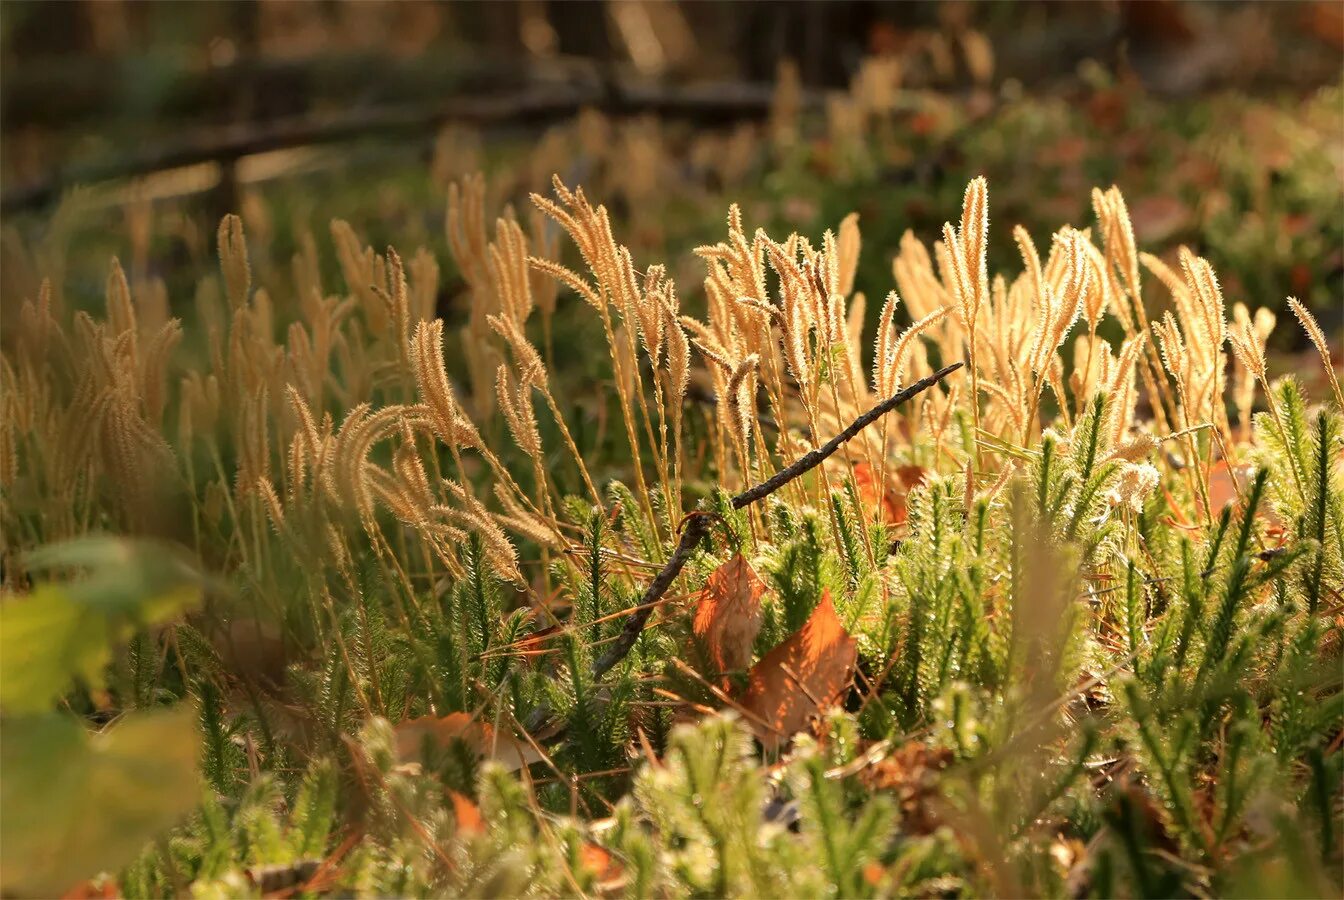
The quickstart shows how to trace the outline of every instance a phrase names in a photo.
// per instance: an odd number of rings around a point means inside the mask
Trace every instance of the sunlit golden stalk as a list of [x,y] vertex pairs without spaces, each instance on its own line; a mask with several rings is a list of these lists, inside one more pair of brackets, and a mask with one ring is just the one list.
[[1309,339],[1318,352],[1337,405],[1341,412],[1344,412],[1344,398],[1325,336],[1316,319],[1309,309],[1295,297],[1289,297],[1287,303],[1307,334]]
[[[627,342],[629,349],[629,361],[634,371],[635,392],[645,433],[664,495],[664,500],[671,510],[670,475],[666,459],[655,434],[645,395],[642,370],[639,364],[637,332],[638,325],[637,321],[626,321]],[[650,504],[647,508],[651,523],[656,534],[660,531],[659,524]],[[658,390],[655,363],[654,370],[655,390]]]
[[[837,384],[838,379],[836,371],[837,365],[829,327],[824,329],[827,359],[830,363],[830,376],[828,380],[838,422],[845,418]],[[854,462],[848,441],[841,448],[845,462],[845,474],[843,479],[857,498],[859,493],[854,473]],[[866,535],[870,533],[867,512],[862,503],[856,503],[855,508],[858,514],[861,534]],[[870,541],[864,539],[863,544],[870,565],[876,566]],[[839,538],[839,524],[832,513],[829,517],[838,542]],[[866,450],[868,436],[865,428],[861,435]],[[885,484],[879,484],[876,489],[880,498],[885,488]],[[848,374],[850,367],[846,358],[843,368]],[[870,473],[876,472],[869,461]],[[866,455],[871,462],[871,453],[869,449]],[[855,394],[851,381],[851,395]]]
[[[627,382],[607,304],[604,304],[600,312],[612,362],[614,378],[627,439],[632,455],[632,463],[636,484],[636,493],[643,502],[644,511],[656,532],[660,529],[649,499],[649,493],[643,470],[642,457],[640,451],[640,443],[637,437],[632,404],[628,395]],[[605,288],[599,285],[599,289],[605,293]]]

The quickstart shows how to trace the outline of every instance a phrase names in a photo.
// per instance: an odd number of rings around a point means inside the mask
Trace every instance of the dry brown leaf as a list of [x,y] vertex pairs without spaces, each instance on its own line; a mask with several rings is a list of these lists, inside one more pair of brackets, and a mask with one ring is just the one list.
[[751,661],[753,644],[761,625],[761,597],[765,590],[765,585],[742,555],[737,554],[713,572],[700,594],[692,626],[693,633],[703,645],[710,660],[720,673],[747,669]]
[[[1224,507],[1232,503],[1240,510],[1254,479],[1256,468],[1253,464],[1241,464],[1231,466],[1223,459],[1210,466],[1208,483],[1209,501],[1213,516],[1220,515]],[[1265,522],[1272,531],[1283,529],[1283,521],[1267,497],[1260,505],[1257,511],[1257,518]]]
[[419,761],[425,742],[436,748],[445,748],[455,740],[461,740],[482,758],[496,760],[513,771],[541,760],[540,755],[528,744],[503,731],[497,731],[487,723],[476,721],[467,713],[456,712],[443,717],[426,716],[402,721],[395,726],[398,756],[405,762]]
[[876,507],[879,503],[879,492],[883,522],[890,526],[899,525],[905,521],[906,513],[904,498],[888,487],[885,491],[880,491],[877,477],[866,463],[860,462],[854,466],[854,476],[860,498],[865,506]]
[[1249,464],[1242,464],[1235,467],[1229,467],[1226,461],[1220,461],[1210,467],[1208,485],[1209,503],[1215,515],[1220,513],[1226,505],[1238,502],[1240,493],[1245,493],[1254,477],[1255,467]]
[[1315,37],[1338,50],[1344,50],[1344,9],[1335,1],[1318,0],[1307,5],[1301,10],[1300,20],[1305,31]]
[[580,858],[582,866],[588,870],[601,882],[606,882],[620,877],[622,873],[622,868],[620,864],[607,850],[596,844],[587,842],[580,847]]
[[[740,704],[754,716],[749,721],[767,751],[776,751],[794,734],[806,727],[812,716],[824,711],[848,684],[857,655],[857,645],[839,620],[827,589],[806,624],[767,654],[750,670],[748,686]],[[767,730],[761,722],[771,725]]]
[[469,798],[459,792],[449,790],[448,794],[452,803],[457,830],[461,834],[468,835],[484,833],[485,829],[485,822],[476,804]]
[[[921,483],[927,475],[927,470],[918,465],[902,465],[889,472],[887,487],[881,493],[881,503],[884,524],[892,527],[904,524],[907,518],[907,494]],[[879,495],[879,478],[866,463],[860,462],[854,465],[854,475],[861,500],[868,506],[877,506]]]
[[109,900],[120,896],[116,880],[108,878],[96,887],[93,880],[85,880],[74,885],[62,896],[62,900],[93,900],[97,898]]
[[1178,198],[1167,195],[1156,195],[1139,199],[1129,207],[1131,221],[1137,240],[1145,244],[1152,243],[1157,244],[1164,243],[1180,232],[1188,228],[1193,219],[1193,211],[1188,204]]
[[288,665],[291,661],[291,649],[287,646],[279,629],[273,625],[256,619],[242,618],[231,621],[216,644],[229,671],[248,673],[257,679],[276,686],[284,684]]
[[931,834],[940,823],[930,801],[937,796],[940,773],[950,765],[953,759],[951,751],[945,748],[933,748],[912,740],[860,772],[860,779],[869,790],[889,792],[895,795],[901,808],[903,827],[914,834]]
[[509,653],[511,657],[519,658],[527,665],[531,665],[534,661],[554,651],[551,640],[563,633],[563,626],[557,624],[539,629],[514,642]]

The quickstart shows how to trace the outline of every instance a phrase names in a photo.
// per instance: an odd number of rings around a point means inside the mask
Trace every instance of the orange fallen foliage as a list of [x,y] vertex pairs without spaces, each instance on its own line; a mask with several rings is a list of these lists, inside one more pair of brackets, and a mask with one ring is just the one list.
[[119,897],[120,893],[116,881],[108,877],[100,886],[96,886],[92,880],[81,881],[70,888],[62,895],[62,900],[107,900]]
[[875,507],[879,502],[879,496],[885,524],[892,527],[904,524],[907,518],[906,498],[909,492],[920,484],[928,473],[923,467],[915,465],[904,465],[897,467],[889,473],[888,484],[884,490],[879,491],[879,478],[866,462],[855,463],[853,470],[860,498],[866,506]]
[[618,878],[623,874],[622,866],[607,850],[593,843],[584,843],[580,849],[580,856],[581,864],[595,875],[599,882],[608,882]]
[[395,726],[398,756],[404,761],[417,761],[426,742],[436,748],[448,747],[453,740],[461,740],[482,758],[495,759],[511,769],[518,769],[540,760],[540,755],[529,745],[510,734],[496,730],[487,723],[476,721],[468,713],[456,712],[443,717],[428,716],[402,721]]
[[539,658],[553,652],[553,648],[549,646],[554,638],[562,632],[562,625],[555,624],[537,630],[516,641],[511,655],[523,660],[524,664],[531,665]]
[[[1229,504],[1240,508],[1255,476],[1256,468],[1253,464],[1240,464],[1232,467],[1224,460],[1220,460],[1209,467],[1208,480],[1208,495],[1211,517],[1216,519]],[[1259,506],[1256,516],[1269,526],[1271,534],[1277,533],[1281,536],[1283,528],[1283,521],[1274,509],[1270,500],[1266,497]],[[1165,521],[1175,527],[1191,529],[1199,527],[1188,520],[1170,491],[1163,488],[1172,515]],[[1196,497],[1197,507],[1202,511],[1203,501]]]
[[765,585],[742,555],[738,554],[713,572],[700,594],[692,626],[693,634],[703,645],[708,657],[720,673],[746,669],[751,661],[753,644],[761,625],[761,597],[765,590]]
[[950,765],[953,759],[951,751],[945,748],[934,748],[912,741],[900,747],[860,773],[860,780],[869,790],[888,792],[895,796],[901,808],[903,828],[914,834],[931,834],[940,823],[931,803],[937,794],[940,773]]
[[453,807],[454,816],[458,832],[467,835],[480,834],[485,832],[485,822],[476,804],[469,798],[457,791],[447,791]]
[[848,684],[857,655],[857,642],[844,630],[827,590],[806,623],[762,658],[750,671],[748,685],[740,704],[754,716],[749,722],[767,751],[776,751],[794,734],[806,727],[812,717],[826,708]]
[[1239,498],[1239,489],[1243,493],[1247,490],[1255,474],[1255,467],[1247,463],[1230,468],[1226,461],[1219,461],[1209,468],[1209,502],[1214,515],[1219,514],[1226,505],[1237,502]]

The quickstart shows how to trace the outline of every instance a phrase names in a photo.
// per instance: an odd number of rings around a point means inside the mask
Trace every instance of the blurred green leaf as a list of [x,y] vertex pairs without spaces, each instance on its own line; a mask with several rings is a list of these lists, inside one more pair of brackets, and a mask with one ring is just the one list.
[[98,689],[115,645],[127,638],[135,628],[155,625],[172,619],[198,603],[204,577],[164,545],[98,536],[49,545],[28,555],[30,570],[52,572],[75,579],[67,582],[39,585],[30,594],[0,599],[0,707],[12,715],[45,712],[79,679],[91,689]]
[[4,893],[56,896],[79,880],[131,863],[149,841],[191,811],[201,798],[196,763],[198,743],[191,708],[181,707],[170,711],[136,714],[102,733],[90,736],[75,719],[58,714],[5,719],[0,761],[5,776],[0,786],[0,873]]
[[60,580],[69,582],[68,591],[76,602],[147,620],[162,620],[156,605],[146,603],[147,598],[162,598],[188,586],[205,587],[208,579],[171,546],[152,541],[134,540],[107,535],[93,535],[47,545],[27,554],[24,563],[31,572],[51,572],[59,569]]
[[0,604],[0,706],[10,713],[22,714],[46,711],[69,689],[72,679],[78,677],[92,688],[100,687],[102,671],[111,657],[110,625],[106,616],[74,601],[64,589],[55,585],[42,585],[26,596],[10,598]]

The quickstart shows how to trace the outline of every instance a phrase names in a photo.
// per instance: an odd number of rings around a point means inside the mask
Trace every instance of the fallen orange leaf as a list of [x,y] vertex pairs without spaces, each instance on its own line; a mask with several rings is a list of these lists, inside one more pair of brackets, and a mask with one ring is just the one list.
[[854,475],[861,500],[868,506],[878,505],[880,495],[884,523],[891,527],[904,524],[907,518],[906,498],[909,491],[920,485],[928,473],[923,467],[915,465],[903,465],[896,468],[893,473],[900,489],[889,485],[879,492],[879,478],[867,463],[859,462],[854,465]]
[[940,773],[953,762],[953,753],[945,748],[932,748],[920,742],[912,741],[897,748],[860,772],[860,780],[869,790],[888,792],[896,797],[900,805],[903,825],[911,834],[931,834],[940,824],[936,809]]
[[119,890],[115,880],[108,877],[100,886],[95,886],[93,880],[85,880],[69,888],[61,900],[109,900],[120,896]]
[[753,715],[749,722],[767,751],[777,751],[792,735],[806,727],[812,716],[823,711],[848,684],[857,655],[857,645],[839,620],[827,589],[806,623],[752,667],[741,705]]
[[[1257,468],[1251,464],[1241,464],[1230,467],[1225,460],[1221,460],[1210,466],[1208,488],[1210,505],[1214,516],[1219,515],[1228,504],[1241,505],[1249,491]],[[1258,507],[1257,518],[1263,521],[1273,530],[1282,530],[1283,521],[1274,508],[1270,500],[1266,497]]]
[[1189,226],[1194,214],[1188,204],[1178,198],[1167,195],[1152,195],[1138,200],[1129,206],[1132,227],[1139,240],[1145,243],[1159,243],[1167,241],[1174,235]]
[[1306,6],[1300,13],[1300,20],[1308,33],[1338,50],[1344,48],[1344,10],[1335,2],[1314,2]]
[[907,492],[922,484],[928,476],[928,471],[925,467],[914,464],[897,466],[896,475]]
[[740,553],[713,571],[700,594],[692,626],[693,633],[702,643],[709,657],[720,673],[745,669],[751,662],[753,644],[761,625],[761,597],[765,590],[764,584]]
[[512,769],[521,768],[541,760],[540,755],[529,745],[510,734],[496,730],[487,723],[476,721],[466,712],[456,712],[443,717],[426,716],[402,721],[395,726],[398,756],[404,761],[419,761],[422,749],[427,742],[435,748],[447,747],[453,740],[461,740],[481,757],[493,759]]
[[449,790],[448,792],[452,803],[457,829],[460,833],[467,835],[485,833],[485,823],[476,804],[469,798],[458,792]]
[[1182,511],[1178,502],[1170,490],[1165,485],[1161,489],[1167,501],[1171,514],[1164,519],[1165,524],[1189,530],[1196,527],[1190,523]]
[[621,866],[607,850],[593,843],[584,843],[580,849],[580,859],[583,866],[594,874],[599,881],[607,881],[621,875]]
[[548,645],[551,639],[562,633],[562,625],[556,624],[532,632],[514,643],[511,655],[521,658],[525,664],[531,664],[534,659],[544,656],[553,651]]
[[1246,463],[1230,468],[1225,460],[1221,460],[1210,467],[1208,484],[1209,502],[1214,514],[1218,514],[1227,505],[1238,501],[1239,497],[1238,486],[1243,493],[1247,490],[1254,475],[1255,467]]

